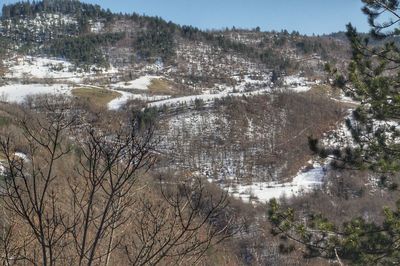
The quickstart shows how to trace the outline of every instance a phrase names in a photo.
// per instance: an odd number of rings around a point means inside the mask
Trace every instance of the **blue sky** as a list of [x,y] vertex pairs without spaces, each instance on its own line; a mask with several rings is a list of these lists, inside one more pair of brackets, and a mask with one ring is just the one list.
[[[141,14],[156,16],[181,24],[192,25],[204,29],[218,29],[235,26],[239,28],[253,28],[259,25],[262,30],[276,30],[287,29],[288,31],[297,30],[301,33],[306,34],[321,34],[345,30],[345,24],[350,22],[357,27],[359,31],[368,31],[367,19],[360,10],[362,6],[361,0],[335,0],[331,1],[325,0],[86,0],[85,2],[98,4],[105,8],[109,8],[113,11],[118,12],[130,13],[135,12]],[[16,2],[12,0],[0,0],[0,4]]]

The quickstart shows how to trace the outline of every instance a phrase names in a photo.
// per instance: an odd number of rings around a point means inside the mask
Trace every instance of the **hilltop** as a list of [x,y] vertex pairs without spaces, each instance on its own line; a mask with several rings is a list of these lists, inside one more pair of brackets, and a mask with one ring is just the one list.
[[[193,80],[215,79],[219,80],[228,79],[233,74],[258,70],[262,72],[292,73],[302,71],[321,73],[323,63],[327,60],[343,58],[347,48],[341,40],[328,37],[312,37],[302,36],[297,32],[261,32],[257,29],[250,30],[228,29],[221,31],[203,31],[191,26],[181,26],[157,17],[142,16],[135,13],[129,14],[115,14],[96,5],[87,4],[76,1],[54,0],[56,1],[24,2],[3,6],[1,21],[1,37],[2,51],[10,51],[22,54],[50,56],[70,61],[79,66],[121,67],[139,69],[154,64],[170,71],[176,76],[189,77]],[[235,67],[235,72],[229,69]]]

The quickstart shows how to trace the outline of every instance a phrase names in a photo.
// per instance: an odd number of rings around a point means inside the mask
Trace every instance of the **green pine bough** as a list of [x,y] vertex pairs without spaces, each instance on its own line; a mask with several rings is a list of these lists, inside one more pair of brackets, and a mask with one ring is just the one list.
[[[351,133],[353,143],[352,147],[322,147],[315,138],[309,141],[311,149],[322,157],[330,156],[334,158],[335,166],[362,170],[367,169],[381,175],[385,180],[390,189],[397,190],[397,185],[400,167],[400,43],[398,39],[400,22],[399,0],[363,0],[364,5],[363,12],[367,15],[371,30],[370,34],[366,36],[358,33],[350,23],[347,27],[347,36],[351,44],[352,58],[346,72],[342,73],[330,65],[325,68],[334,76],[333,82],[335,86],[339,87],[349,96],[360,103],[353,112],[346,124]],[[294,250],[296,243],[306,247],[306,255],[310,257],[321,257],[331,260],[336,260],[339,264],[364,265],[400,265],[400,200],[394,209],[383,207],[380,223],[371,222],[359,217],[353,219],[340,225],[336,225],[318,213],[296,211],[292,208],[282,207],[275,199],[269,202],[268,214],[273,233],[281,236],[282,242],[280,249],[283,253]]]

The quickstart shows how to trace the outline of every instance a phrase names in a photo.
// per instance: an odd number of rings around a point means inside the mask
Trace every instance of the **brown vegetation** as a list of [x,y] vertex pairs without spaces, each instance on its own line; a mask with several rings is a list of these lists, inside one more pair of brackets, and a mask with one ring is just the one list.
[[108,103],[112,100],[121,96],[121,94],[117,92],[105,89],[95,88],[76,88],[71,91],[73,96],[80,98],[80,99],[85,101],[92,105],[95,105],[99,107],[106,107]]
[[[17,126],[3,131],[0,146],[1,152],[5,158],[0,204],[3,214],[1,223],[0,252],[3,262],[7,265],[32,263],[46,265],[124,265],[128,264],[137,265],[182,263],[187,264],[201,261],[210,248],[236,232],[232,219],[223,219],[222,215],[226,207],[226,193],[214,198],[209,194],[200,180],[189,177],[174,182],[164,177],[157,183],[146,181],[147,171],[154,163],[154,145],[158,142],[153,139],[153,127],[138,127],[135,120],[127,121],[122,117],[113,121],[118,127],[97,127],[105,123],[97,123],[83,110],[72,109],[70,100],[51,98],[35,103],[36,111],[25,109],[15,114]],[[23,152],[26,156],[16,156],[16,152]]]
[[161,119],[165,126],[159,134],[164,137],[168,156],[167,165],[171,167],[170,161],[174,159],[177,166],[181,165],[188,166],[192,169],[198,169],[203,173],[208,172],[209,177],[216,179],[225,179],[233,176],[241,182],[262,181],[283,181],[296,173],[312,156],[307,142],[309,136],[320,137],[326,132],[334,128],[344,115],[341,105],[324,96],[311,93],[298,94],[294,93],[277,93],[277,94],[237,98],[227,98],[218,100],[212,108],[202,108],[172,117],[168,116]]

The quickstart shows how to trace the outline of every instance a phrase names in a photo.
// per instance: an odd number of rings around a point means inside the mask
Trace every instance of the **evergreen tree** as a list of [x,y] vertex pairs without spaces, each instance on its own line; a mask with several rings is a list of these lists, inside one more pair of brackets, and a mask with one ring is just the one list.
[[[363,0],[364,6],[363,11],[368,17],[371,28],[370,38],[362,38],[350,23],[347,27],[347,35],[351,43],[352,59],[346,74],[342,75],[336,70],[328,66],[327,69],[336,75],[336,83],[348,94],[360,103],[346,123],[351,131],[354,145],[350,147],[323,148],[319,146],[317,140],[310,139],[310,147],[322,156],[333,155],[337,166],[343,167],[350,166],[362,169],[369,169],[382,175],[382,182],[396,190],[400,167],[400,46],[394,40],[400,32],[399,27],[400,8],[398,0]],[[345,262],[356,265],[400,265],[400,200],[397,205],[397,209],[383,208],[382,224],[367,221],[363,218],[356,218],[340,226],[336,226],[331,222],[316,214],[306,214],[301,217],[292,209],[285,209],[280,206],[275,199],[269,204],[269,217],[275,233],[284,235],[306,245],[308,252],[310,256],[320,256]],[[371,38],[375,39],[372,46]]]

